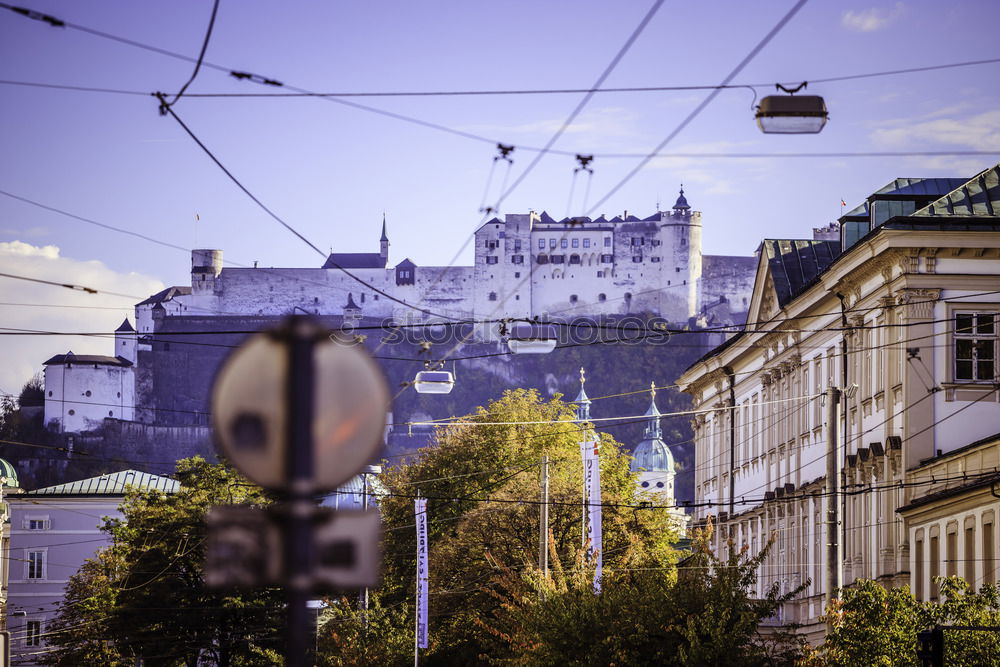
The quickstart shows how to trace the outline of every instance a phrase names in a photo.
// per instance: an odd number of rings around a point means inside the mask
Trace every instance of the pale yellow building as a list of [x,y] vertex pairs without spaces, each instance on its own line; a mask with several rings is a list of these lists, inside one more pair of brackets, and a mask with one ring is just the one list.
[[[909,584],[916,565],[915,535],[897,509],[912,506],[934,486],[910,483],[932,462],[955,456],[959,449],[1000,432],[1000,394],[997,382],[997,332],[1000,320],[1000,164],[970,179],[895,179],[841,219],[841,240],[765,240],[762,244],[747,326],[689,368],[679,381],[701,413],[695,421],[695,521],[715,516],[720,549],[728,538],[757,550],[773,537],[774,547],[760,574],[760,591],[775,583],[786,591],[808,582],[804,592],[784,608],[776,621],[800,623],[813,640],[821,636],[826,556],[826,412],[821,395],[830,384],[850,389],[839,426],[843,447],[842,540],[844,583],[867,577],[891,585]],[[997,552],[996,534],[980,514],[978,540],[988,533],[993,555]]]

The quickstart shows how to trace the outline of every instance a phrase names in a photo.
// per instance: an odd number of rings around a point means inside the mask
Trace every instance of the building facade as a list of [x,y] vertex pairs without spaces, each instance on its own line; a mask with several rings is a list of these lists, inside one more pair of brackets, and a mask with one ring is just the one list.
[[118,507],[124,499],[126,486],[172,493],[177,492],[178,484],[175,480],[132,470],[120,472],[35,490],[7,498],[10,509],[10,549],[9,590],[6,613],[7,627],[11,634],[11,655],[13,665],[42,665],[42,658],[47,651],[47,625],[62,606],[65,585],[82,564],[111,540],[101,529],[105,517],[122,517]]
[[[934,492],[935,486],[921,481],[943,461],[965,461],[955,452],[1000,430],[1000,394],[997,382],[997,330],[1000,312],[1000,164],[970,179],[896,179],[842,218],[840,240],[765,240],[762,245],[746,327],[687,370],[679,382],[701,412],[695,420],[696,454],[695,501],[698,521],[714,518],[716,546],[723,550],[728,540],[756,551],[772,540],[771,552],[760,573],[759,592],[776,583],[785,592],[806,583],[804,591],[784,608],[779,621],[800,623],[814,639],[822,635],[828,496],[824,493],[828,444],[824,390],[830,385],[846,388],[841,421],[842,504],[840,532],[845,586],[862,577],[892,586],[909,584],[926,597],[931,572],[945,574],[949,546],[931,547],[928,528],[909,528],[906,517],[919,514],[915,501]],[[979,514],[960,526],[966,557],[982,558],[998,552],[990,514]],[[983,456],[976,474],[996,475],[995,453]],[[993,578],[992,570],[974,570],[975,584]],[[943,546],[949,529],[937,527]]]

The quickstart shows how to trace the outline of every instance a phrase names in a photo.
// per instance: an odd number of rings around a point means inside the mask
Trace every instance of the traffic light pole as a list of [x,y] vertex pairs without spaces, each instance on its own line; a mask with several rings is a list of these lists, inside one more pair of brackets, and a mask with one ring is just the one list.
[[314,344],[312,327],[304,319],[292,318],[286,331],[289,365],[288,382],[286,395],[288,446],[286,452],[286,475],[289,481],[289,498],[285,545],[285,557],[287,586],[286,667],[309,667],[309,651],[315,642],[315,631],[309,609],[311,560],[314,554],[312,516],[314,508],[312,427],[314,419],[314,397],[315,383],[313,358]]

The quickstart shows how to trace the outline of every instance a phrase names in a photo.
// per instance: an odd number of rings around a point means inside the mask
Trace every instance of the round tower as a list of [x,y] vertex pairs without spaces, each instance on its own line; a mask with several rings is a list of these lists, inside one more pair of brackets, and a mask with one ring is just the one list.
[[701,213],[691,209],[681,184],[679,195],[671,211],[661,212],[661,237],[664,245],[663,260],[666,264],[664,268],[661,303],[661,314],[670,321],[680,322],[696,315],[700,308],[700,283],[702,272],[702,236]]
[[223,264],[223,251],[216,249],[193,249],[191,253],[192,266],[191,271],[191,277],[192,295],[214,295],[216,286],[216,280],[221,272]]
[[127,318],[115,331],[115,356],[123,358],[134,364],[136,363],[136,347],[137,337],[136,332]]

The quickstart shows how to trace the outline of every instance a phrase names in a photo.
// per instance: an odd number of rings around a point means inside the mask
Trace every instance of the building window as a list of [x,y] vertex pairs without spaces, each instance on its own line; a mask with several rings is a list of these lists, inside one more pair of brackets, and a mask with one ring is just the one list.
[[486,259],[486,263],[489,265],[497,264],[498,262],[498,257],[496,256],[487,256]]
[[609,254],[603,254],[602,256],[601,254],[601,259],[602,263],[613,263],[613,255]]
[[553,239],[555,238],[549,240],[549,248],[551,249],[555,249],[557,245],[557,239]]
[[568,247],[568,240],[564,238],[560,240],[560,248],[565,249]]
[[632,259],[633,263],[641,263],[642,261],[642,256],[640,255],[636,255],[638,256],[633,256]]
[[35,620],[30,620],[26,622],[24,642],[24,646],[36,647],[41,645],[41,633],[42,635],[41,621]]
[[569,263],[572,264],[581,264],[581,260],[579,255],[577,254],[571,254],[569,259]]
[[498,234],[501,239],[505,238],[505,231],[500,231]]
[[545,249],[545,240],[541,238],[539,239],[538,240],[538,248],[541,249]]
[[523,255],[512,255],[511,258],[511,262],[514,264],[523,264]]
[[589,248],[591,244],[591,240],[588,238],[584,238],[583,241],[583,248]]
[[954,352],[954,377],[955,381],[976,382],[993,382],[997,376],[997,329],[996,325],[997,313],[955,313]]
[[652,241],[651,239],[651,245],[654,246],[659,246],[661,243],[661,241],[657,239],[653,239]]
[[51,397],[53,396],[53,392],[51,391],[52,390],[48,391],[48,396]]
[[548,262],[548,256],[543,254],[541,254],[537,256],[536,260],[538,264],[547,264]]
[[661,260],[662,259],[658,256],[653,256],[649,258],[652,263],[659,263]]
[[520,278],[521,275],[520,272],[515,272],[514,274],[514,278],[516,279]]
[[26,554],[26,579],[31,580],[42,580],[46,578],[46,551],[42,550],[28,550]]
[[515,242],[514,243],[513,248],[514,252],[520,252],[522,247],[520,238],[513,241]]
[[497,299],[497,293],[495,292],[490,292],[488,297],[489,301],[496,301]]
[[597,271],[597,278],[603,278],[604,276],[604,272],[602,271]]
[[574,294],[571,294],[569,299],[570,303],[574,304],[577,303],[578,299],[578,295]]
[[41,517],[27,517],[24,523],[24,527],[28,530],[47,530],[49,527],[49,520],[47,516]]
[[601,302],[605,302],[607,297],[606,298],[606,294],[602,293],[601,292],[598,296],[598,301]]
[[75,411],[74,409],[70,409],[68,412],[69,417],[70,416],[74,416],[75,415]]
[[572,241],[572,247],[574,248],[578,248],[579,246],[579,239],[577,238],[573,238]]
[[556,264],[561,264],[565,263],[565,255],[551,255],[550,258],[551,263]]
[[611,241],[612,241],[611,237],[605,237],[604,240],[604,247],[610,247],[611,245]]

